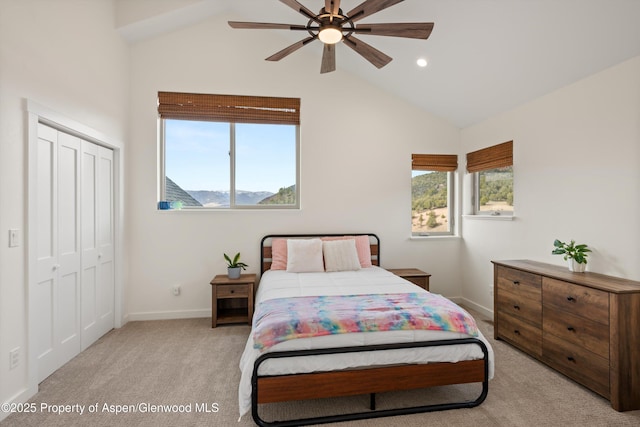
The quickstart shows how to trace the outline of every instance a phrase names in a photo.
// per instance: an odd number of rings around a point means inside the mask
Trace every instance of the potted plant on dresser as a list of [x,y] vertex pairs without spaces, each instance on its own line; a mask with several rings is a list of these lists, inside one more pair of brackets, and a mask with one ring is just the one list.
[[564,255],[563,259],[569,262],[569,270],[573,272],[584,272],[587,262],[588,252],[592,252],[591,251],[586,244],[576,244],[574,240],[571,240],[568,244],[557,239],[554,242],[554,248],[551,254],[558,255]]
[[228,265],[228,275],[229,279],[236,279],[240,278],[241,270],[245,270],[248,265],[240,261],[240,253],[238,252],[232,259],[225,253],[223,254],[226,261]]

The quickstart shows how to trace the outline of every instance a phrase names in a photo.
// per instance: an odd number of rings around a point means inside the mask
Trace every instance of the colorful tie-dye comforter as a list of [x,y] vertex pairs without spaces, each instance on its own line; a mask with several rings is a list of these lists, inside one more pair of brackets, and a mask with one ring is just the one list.
[[400,293],[398,294],[380,294],[337,296],[317,296],[270,299],[259,304],[253,319],[253,330],[254,348],[263,350],[286,340],[345,333],[424,329],[457,332],[473,336],[479,335],[475,321],[468,313],[451,301],[439,295],[430,293]]

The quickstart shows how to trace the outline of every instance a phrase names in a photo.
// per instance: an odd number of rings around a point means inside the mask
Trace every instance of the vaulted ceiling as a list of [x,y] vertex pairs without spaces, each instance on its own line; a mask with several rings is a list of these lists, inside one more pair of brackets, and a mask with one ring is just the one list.
[[[360,23],[405,22],[435,22],[434,28],[429,40],[421,40],[361,35],[361,39],[392,57],[394,61],[378,70],[346,46],[337,45],[337,72],[349,72],[431,113],[446,119],[458,127],[466,127],[510,109],[640,54],[640,0],[407,0],[364,19]],[[132,43],[190,25],[219,14],[241,21],[306,24],[305,18],[277,0],[116,0],[116,24],[120,32]],[[254,60],[258,61],[305,37],[305,33],[282,30],[228,30],[251,32],[259,39],[262,31],[273,31],[282,34],[283,43],[274,45],[271,52],[256,51]],[[298,0],[314,13],[324,6],[324,0]],[[342,8],[345,12],[360,4],[363,0],[342,0]],[[287,66],[287,58],[273,64],[275,71]],[[416,65],[417,58],[427,58],[428,65],[425,69]],[[321,48],[305,54],[317,52],[318,74],[320,70]],[[302,49],[291,55],[303,54]]]

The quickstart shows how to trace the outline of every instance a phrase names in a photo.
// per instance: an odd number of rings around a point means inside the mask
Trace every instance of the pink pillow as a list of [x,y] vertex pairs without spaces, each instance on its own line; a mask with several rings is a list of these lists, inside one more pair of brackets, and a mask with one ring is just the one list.
[[272,263],[270,269],[273,270],[286,270],[287,266],[287,240],[283,238],[277,238],[272,240]]
[[[372,267],[370,247],[369,236],[365,235],[358,236],[340,236],[322,237],[322,240],[334,240],[355,239],[356,249],[360,263],[361,268],[367,268]],[[272,263],[270,269],[273,270],[287,270],[287,239],[283,238],[276,238],[272,240]]]

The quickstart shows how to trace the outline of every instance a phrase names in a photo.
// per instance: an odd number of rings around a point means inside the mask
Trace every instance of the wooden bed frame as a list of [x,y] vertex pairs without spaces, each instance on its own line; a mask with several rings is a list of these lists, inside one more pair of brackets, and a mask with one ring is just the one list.
[[[488,393],[489,363],[488,349],[481,340],[474,338],[377,345],[276,352],[269,352],[262,355],[255,361],[252,378],[252,417],[258,426],[297,426],[400,415],[443,410],[474,407],[479,405],[485,400]],[[352,353],[366,351],[382,351],[403,348],[442,346],[450,345],[477,345],[483,350],[484,359],[464,361],[454,363],[446,362],[398,365],[288,375],[262,376],[258,375],[259,366],[268,359],[343,353]],[[362,394],[370,394],[370,411],[339,415],[270,422],[261,419],[258,413],[258,405],[262,404],[288,401],[348,396]],[[476,400],[385,410],[375,410],[375,394],[390,391],[406,390],[467,383],[482,383],[482,391]],[[373,265],[380,266],[379,238],[374,234],[354,233],[339,234],[301,235],[268,235],[261,240],[261,273],[269,269],[271,262],[271,250],[270,243],[273,238],[309,238],[365,235],[369,236],[372,260]]]

